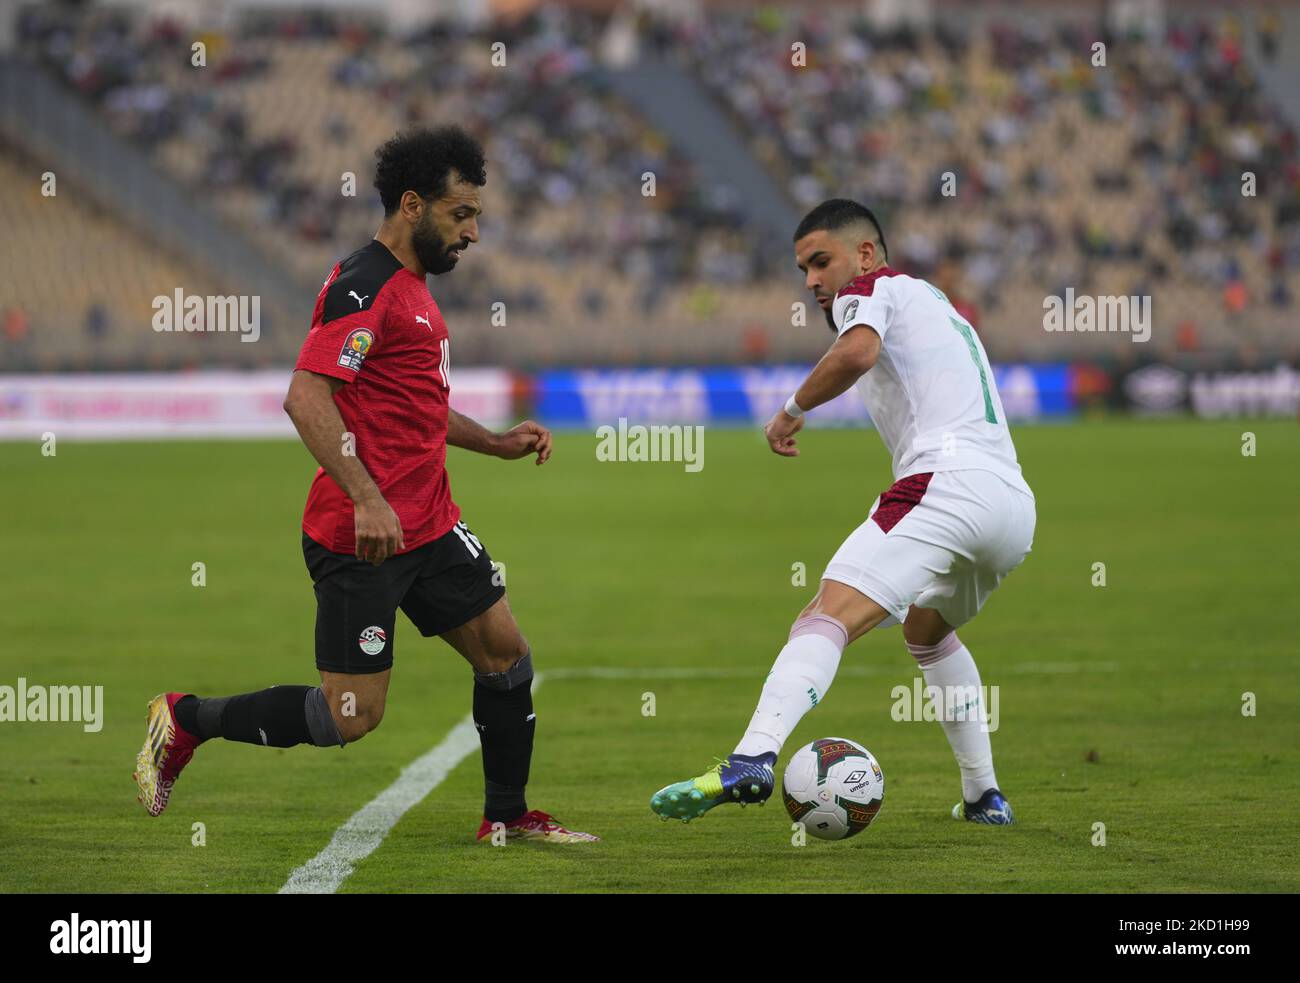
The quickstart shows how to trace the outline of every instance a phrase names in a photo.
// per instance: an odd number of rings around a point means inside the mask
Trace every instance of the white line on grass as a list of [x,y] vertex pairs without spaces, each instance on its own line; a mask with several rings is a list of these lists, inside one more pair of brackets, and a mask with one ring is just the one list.
[[[673,667],[643,668],[584,666],[580,667],[549,667],[546,671],[549,678],[555,679],[752,679],[760,682],[764,675],[758,666],[744,667]],[[1114,672],[1120,667],[1117,662],[1029,662],[1010,665],[1002,671],[1013,674],[1066,674],[1088,672]],[[839,666],[837,676],[854,677],[897,676],[906,670],[906,662],[900,662],[894,665],[870,666]]]
[[[334,834],[329,844],[313,858],[293,871],[278,894],[334,894],[360,862],[378,848],[389,832],[407,811],[420,802],[450,774],[453,769],[480,745],[471,714],[466,715],[439,744],[406,767],[394,782],[344,823]],[[539,688],[544,674],[539,673],[534,676],[532,687],[535,692]]]

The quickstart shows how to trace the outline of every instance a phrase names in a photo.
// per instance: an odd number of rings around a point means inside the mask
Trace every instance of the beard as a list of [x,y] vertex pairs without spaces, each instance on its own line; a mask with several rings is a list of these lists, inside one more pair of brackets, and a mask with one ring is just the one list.
[[452,250],[464,248],[469,244],[463,241],[453,244],[445,242],[434,228],[427,214],[425,220],[414,228],[412,234],[412,246],[421,264],[429,274],[440,275],[454,269],[457,261],[449,255]]

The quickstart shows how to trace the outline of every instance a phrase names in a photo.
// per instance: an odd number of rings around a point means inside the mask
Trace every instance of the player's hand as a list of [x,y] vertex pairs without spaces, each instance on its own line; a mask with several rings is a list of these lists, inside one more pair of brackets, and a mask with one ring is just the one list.
[[536,465],[542,465],[552,454],[552,435],[548,429],[533,421],[529,420],[521,423],[504,433],[497,435],[495,454],[505,460],[515,460],[526,456],[530,453],[537,453]]
[[765,435],[773,452],[781,456],[794,457],[799,455],[794,436],[804,425],[804,417],[792,417],[781,408],[765,426]]
[[404,538],[399,519],[385,500],[377,494],[374,498],[355,503],[354,510],[355,532],[355,555],[359,559],[377,566],[404,548]]

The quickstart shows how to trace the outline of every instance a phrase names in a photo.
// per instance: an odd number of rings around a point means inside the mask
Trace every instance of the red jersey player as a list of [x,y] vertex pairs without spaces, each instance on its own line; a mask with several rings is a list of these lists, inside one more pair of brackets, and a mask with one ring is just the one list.
[[176,692],[161,694],[149,704],[147,740],[136,761],[141,800],[152,816],[164,811],[177,776],[202,741],[214,737],[269,746],[344,746],[378,727],[383,715],[395,647],[395,612],[401,607],[423,636],[440,636],[467,659],[474,670],[473,716],[481,741],[486,787],[479,841],[489,839],[495,825],[507,835],[559,843],[596,841],[597,837],[566,829],[545,812],[527,809],[524,797],[536,725],[531,700],[532,660],[487,550],[461,519],[445,469],[446,444],[511,460],[534,454],[539,465],[551,456],[551,434],[532,420],[495,435],[448,406],[451,382],[449,332],[426,286],[426,275],[449,273],[477,234],[486,163],[479,142],[458,126],[402,132],[378,149],[376,182],[386,215],[374,239],[335,266],[320,291],[285,402],[286,410],[320,467],[310,488],[303,521],[303,549],[318,602],[315,645],[320,686],[278,686],[255,693],[207,698]]

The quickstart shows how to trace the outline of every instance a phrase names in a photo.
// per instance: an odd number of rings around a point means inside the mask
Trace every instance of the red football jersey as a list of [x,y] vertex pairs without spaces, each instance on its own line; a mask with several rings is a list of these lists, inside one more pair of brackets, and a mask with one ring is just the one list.
[[[355,439],[355,453],[401,522],[405,553],[449,532],[461,515],[452,498],[445,463],[449,394],[449,334],[423,279],[405,268],[385,245],[374,239],[335,266],[317,298],[311,327],[294,367],[347,381],[333,397],[346,427]],[[355,552],[354,504],[322,467],[309,488],[302,529],[314,540],[336,553]]]

